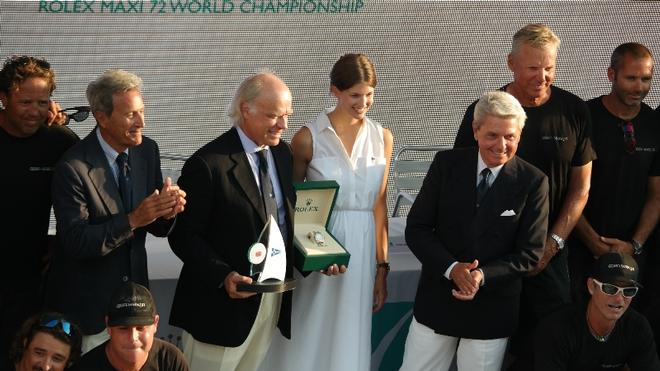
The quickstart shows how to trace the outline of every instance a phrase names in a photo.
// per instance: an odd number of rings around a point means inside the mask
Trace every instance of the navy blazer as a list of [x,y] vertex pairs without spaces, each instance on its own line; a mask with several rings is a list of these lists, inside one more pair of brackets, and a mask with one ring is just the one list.
[[[231,299],[222,285],[225,278],[232,270],[249,277],[248,248],[256,241],[267,220],[262,198],[236,129],[232,128],[194,153],[185,163],[178,183],[187,193],[186,210],[180,214],[173,232],[169,237],[170,244],[174,252],[184,263],[178,282],[170,315],[170,324],[183,328],[198,341],[222,346],[235,347],[243,343],[251,330],[260,305],[261,294],[244,299]],[[292,251],[293,221],[295,202],[295,193],[292,183],[292,155],[289,145],[282,141],[278,146],[270,147],[274,159],[285,204],[287,233],[286,247],[287,261],[287,277],[292,277],[293,255]],[[278,326],[284,336],[290,337],[291,291],[283,295]]]
[[[157,236],[166,236],[172,225],[172,221],[159,219],[147,226],[131,231],[127,218],[128,211],[124,210],[116,181],[94,130],[87,137],[67,151],[56,166],[52,185],[54,210],[57,221],[58,244],[51,265],[46,290],[46,307],[64,313],[79,324],[86,335],[100,333],[105,327],[105,318],[111,294],[126,281],[131,280],[148,287],[148,278],[145,241],[147,231]],[[135,209],[150,194],[163,186],[158,145],[152,140],[143,136],[141,145],[129,148],[129,164],[131,168],[132,190],[132,204]]]
[[[438,152],[407,218],[406,240],[411,250],[422,263],[422,272],[415,300],[414,313],[416,320],[439,333],[450,336],[480,339],[491,339],[511,336],[517,326],[521,277],[532,270],[542,255],[548,227],[548,179],[541,171],[518,157],[514,157],[505,164],[487,193],[480,207],[476,207],[477,161],[477,148],[464,148]],[[475,259],[479,259],[479,266],[484,272],[484,283],[472,301],[462,301],[453,297],[451,291],[456,286],[443,275],[453,262],[471,262]]]

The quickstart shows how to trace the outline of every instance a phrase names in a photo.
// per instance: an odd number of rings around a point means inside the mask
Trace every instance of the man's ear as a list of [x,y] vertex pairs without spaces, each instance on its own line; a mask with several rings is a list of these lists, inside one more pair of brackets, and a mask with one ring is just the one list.
[[8,94],[4,92],[0,92],[0,102],[2,103],[2,107],[5,109],[7,108],[8,104]]
[[587,288],[591,296],[592,295],[594,294],[593,284],[594,286],[593,280],[592,278],[588,278],[587,281]]
[[513,54],[511,53],[510,52],[507,56],[507,65],[510,70],[513,71],[513,63],[514,65],[513,58]]
[[473,136],[475,140],[476,142],[477,140],[477,130],[478,130],[476,121],[473,121],[472,126]]
[[158,328],[159,319],[159,315],[157,313],[154,318],[154,322],[155,330],[156,332]]
[[612,67],[608,67],[607,72],[608,80],[613,83],[616,77],[616,69],[615,71]]
[[249,103],[247,102],[242,102],[240,105],[240,111],[242,116],[244,117],[251,112],[251,108]]
[[93,111],[92,113],[97,123],[100,127],[105,128],[106,124],[109,119],[109,118],[104,112],[98,111]]

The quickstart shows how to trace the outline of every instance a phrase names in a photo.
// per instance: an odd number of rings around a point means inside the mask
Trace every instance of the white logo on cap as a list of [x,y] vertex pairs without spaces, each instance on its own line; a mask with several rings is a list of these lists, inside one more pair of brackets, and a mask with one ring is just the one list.
[[625,264],[620,264],[616,263],[618,264],[608,264],[608,268],[618,268],[627,269],[634,272],[635,270],[635,268]]
[[116,305],[116,309],[118,309],[128,307],[135,307],[142,308],[146,306],[146,304],[144,303],[120,303]]

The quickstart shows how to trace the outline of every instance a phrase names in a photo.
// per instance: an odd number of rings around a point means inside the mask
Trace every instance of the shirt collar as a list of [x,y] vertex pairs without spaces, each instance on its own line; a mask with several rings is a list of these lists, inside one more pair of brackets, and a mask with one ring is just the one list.
[[[478,156],[477,173],[477,177],[479,177],[479,175],[483,169],[487,168],[487,166],[484,161],[479,150],[478,151]],[[498,175],[502,168],[503,168],[504,164],[495,167],[491,167],[489,168],[491,172],[492,176],[490,179],[494,180]],[[489,181],[489,184],[492,184],[492,181]]]
[[[100,130],[97,126],[96,131],[96,135],[102,149],[109,163],[111,164],[115,163],[117,157],[119,153],[106,142],[102,136],[100,132]],[[128,156],[128,148],[124,151]]]
[[330,130],[334,131],[334,129],[332,125],[328,116],[331,112],[333,112],[336,106],[332,106],[332,107],[324,109],[324,111],[322,115],[322,120],[320,120],[320,124],[317,130],[320,132],[321,131],[326,130]]
[[267,146],[260,146],[253,142],[245,133],[239,126],[236,126],[237,132],[244,150],[247,153],[254,153],[270,148]]

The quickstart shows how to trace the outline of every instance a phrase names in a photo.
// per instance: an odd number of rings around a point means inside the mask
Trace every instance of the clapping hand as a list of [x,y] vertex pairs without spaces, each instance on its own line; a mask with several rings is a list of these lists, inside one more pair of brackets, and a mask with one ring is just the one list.
[[185,192],[175,185],[171,185],[171,179],[167,176],[161,191],[156,190],[142,201],[139,206],[128,214],[129,223],[132,229],[134,229],[145,226],[162,217],[167,219],[173,217],[184,209],[185,201]]

